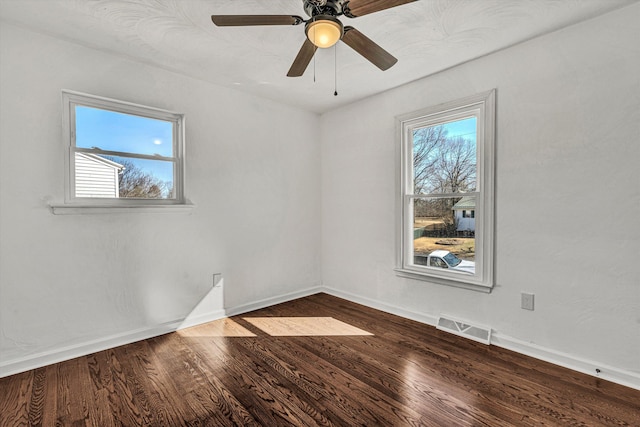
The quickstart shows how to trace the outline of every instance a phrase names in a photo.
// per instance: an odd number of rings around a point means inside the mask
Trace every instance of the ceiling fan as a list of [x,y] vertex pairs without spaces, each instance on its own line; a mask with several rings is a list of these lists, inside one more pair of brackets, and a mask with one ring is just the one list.
[[299,25],[305,22],[305,33],[307,37],[286,76],[292,77],[302,76],[318,48],[329,48],[341,40],[365,58],[383,71],[388,69],[397,62],[396,58],[352,26],[344,26],[338,18],[340,16],[354,18],[406,4],[418,0],[303,0],[303,6],[306,13],[310,18],[306,20],[299,16],[293,15],[211,15],[212,21],[217,26],[251,26],[274,25]]

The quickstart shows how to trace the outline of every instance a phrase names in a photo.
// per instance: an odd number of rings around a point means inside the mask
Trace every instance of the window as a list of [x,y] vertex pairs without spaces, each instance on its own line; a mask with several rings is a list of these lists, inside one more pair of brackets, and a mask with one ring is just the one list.
[[400,143],[400,175],[398,261],[396,270],[401,276],[489,292],[493,284],[494,128],[495,114],[495,90],[482,94],[402,116],[397,119]]
[[431,258],[430,259],[430,266],[432,267],[443,268],[447,268],[447,265],[441,258],[433,257]]
[[183,180],[184,164],[183,152],[184,116],[180,114],[144,106],[72,92],[63,91],[65,139],[68,143],[67,172],[65,202],[69,204],[95,206],[149,206],[184,204]]

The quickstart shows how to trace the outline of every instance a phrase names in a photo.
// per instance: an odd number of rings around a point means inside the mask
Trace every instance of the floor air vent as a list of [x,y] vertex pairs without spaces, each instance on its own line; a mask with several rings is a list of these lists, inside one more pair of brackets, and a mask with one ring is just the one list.
[[481,326],[473,325],[446,317],[439,317],[437,324],[437,329],[445,331],[464,337],[486,344],[490,344],[491,334],[491,329]]

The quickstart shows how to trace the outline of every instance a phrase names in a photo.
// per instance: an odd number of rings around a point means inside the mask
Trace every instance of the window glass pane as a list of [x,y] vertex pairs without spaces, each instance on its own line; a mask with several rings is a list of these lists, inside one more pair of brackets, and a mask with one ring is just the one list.
[[75,169],[76,197],[130,198],[151,199],[168,199],[175,198],[174,183],[174,162],[158,160],[151,160],[114,156],[104,156],[86,153],[75,153]]
[[112,160],[124,166],[119,178],[119,184],[120,198],[166,199],[174,197],[174,163],[169,161],[138,159],[113,156]]
[[115,151],[149,155],[158,155],[166,157],[173,157],[173,126],[172,122],[84,106],[75,105],[76,146],[82,148],[97,148],[108,151]]
[[465,119],[417,129],[413,131],[413,174],[414,194],[448,193],[471,192],[476,190],[477,163],[476,154],[476,117]]
[[413,265],[436,267],[466,274],[475,274],[475,218],[463,218],[463,212],[475,207],[476,196],[466,196],[451,198],[418,198],[413,201]]

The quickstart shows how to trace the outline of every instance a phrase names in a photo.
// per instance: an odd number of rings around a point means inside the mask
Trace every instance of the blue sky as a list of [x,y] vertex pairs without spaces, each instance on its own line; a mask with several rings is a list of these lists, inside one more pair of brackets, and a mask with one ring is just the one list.
[[[103,150],[172,157],[173,123],[165,121],[82,106],[76,106],[75,110],[76,118],[76,147],[91,148],[96,147]],[[126,158],[163,181],[173,181],[173,162],[136,159]],[[114,157],[115,162],[119,159]]]
[[[91,148],[96,147],[103,150],[172,157],[173,124],[170,122],[83,106],[76,106],[76,147]],[[173,162],[126,158],[163,181],[173,182]],[[460,136],[475,143],[476,137],[476,117],[469,118],[445,124],[449,137]],[[119,157],[111,156],[114,161],[119,161]]]
[[443,126],[447,129],[449,137],[460,136],[471,141],[476,142],[476,124],[477,120],[475,116],[470,118],[449,123]]

